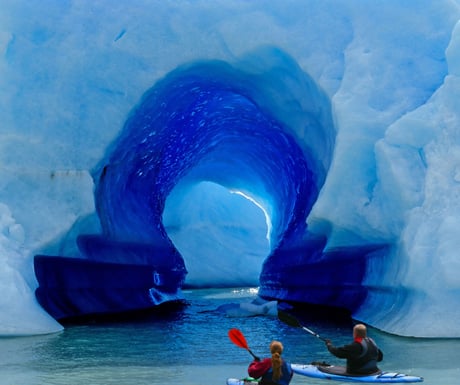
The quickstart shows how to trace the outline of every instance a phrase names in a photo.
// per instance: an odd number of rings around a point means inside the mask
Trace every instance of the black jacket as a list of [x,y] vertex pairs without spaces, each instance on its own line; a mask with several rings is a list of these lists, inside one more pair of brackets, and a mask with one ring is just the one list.
[[383,353],[382,352],[371,338],[367,337],[363,339],[356,339],[353,343],[339,347],[335,347],[328,341],[327,346],[328,350],[335,356],[339,358],[345,358],[347,361],[347,372],[354,374],[369,374],[381,371],[380,370],[376,363],[382,361],[383,357]]

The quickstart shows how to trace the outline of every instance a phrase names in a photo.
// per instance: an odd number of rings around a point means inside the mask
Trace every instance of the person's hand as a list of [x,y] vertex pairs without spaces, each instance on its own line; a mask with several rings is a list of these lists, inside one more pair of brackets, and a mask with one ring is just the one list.
[[330,339],[326,339],[325,342],[326,346],[328,346],[332,345],[332,343]]

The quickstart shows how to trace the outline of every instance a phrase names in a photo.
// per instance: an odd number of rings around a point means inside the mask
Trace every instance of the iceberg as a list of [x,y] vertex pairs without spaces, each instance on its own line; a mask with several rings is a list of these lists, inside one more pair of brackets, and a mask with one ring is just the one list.
[[249,302],[231,303],[225,304],[220,306],[215,310],[223,313],[228,317],[243,317],[264,316],[278,318],[278,301],[266,301],[258,297],[253,300]]
[[[258,286],[261,301],[317,304],[346,308],[355,319],[396,335],[424,337],[460,337],[460,280],[457,273],[459,240],[460,122],[460,3],[456,0],[395,2],[326,0],[254,2],[225,1],[184,3],[155,1],[83,4],[76,1],[46,0],[46,5],[21,1],[5,4],[0,12],[0,114],[2,118],[0,170],[0,280],[4,294],[0,300],[0,335],[49,334],[63,329],[59,321],[67,317],[143,309],[182,299],[182,288]],[[272,312],[273,308],[241,308],[237,314]]]

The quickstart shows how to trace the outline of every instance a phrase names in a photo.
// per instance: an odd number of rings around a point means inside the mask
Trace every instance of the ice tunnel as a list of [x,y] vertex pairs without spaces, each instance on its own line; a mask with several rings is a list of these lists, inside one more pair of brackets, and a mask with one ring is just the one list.
[[[257,204],[269,219],[268,248],[262,251],[260,276],[254,277],[259,286],[261,295],[270,298],[357,307],[365,294],[360,286],[365,264],[359,264],[359,255],[365,256],[374,249],[323,251],[327,239],[309,234],[306,219],[319,194],[332,159],[336,133],[328,97],[287,53],[267,46],[233,63],[218,61],[204,61],[185,64],[169,73],[146,92],[128,117],[123,128],[93,172],[97,213],[102,229],[101,234],[82,234],[77,238],[81,258],[66,258],[40,255],[35,257],[35,269],[39,284],[36,295],[43,307],[57,319],[89,314],[106,313],[142,309],[181,298],[180,290],[187,281],[187,260],[183,256],[193,252],[203,265],[214,260],[226,261],[227,255],[217,254],[213,248],[186,250],[175,245],[170,235],[175,231],[185,231],[174,218],[196,212],[191,221],[206,214],[211,226],[227,222],[230,211],[235,217],[247,210],[233,205],[211,221],[204,211],[211,209],[201,201],[193,199],[186,213],[181,206],[183,199],[205,183],[218,208],[228,191],[238,192]],[[233,223],[224,229],[220,242],[232,243],[236,236],[247,243],[255,242],[244,227]],[[226,279],[217,276],[209,285],[245,285],[240,269],[224,272]],[[337,263],[345,266],[352,253],[360,267],[337,269]],[[343,271],[340,277],[331,277],[330,262],[335,264],[335,271]],[[243,262],[250,257],[242,252],[237,258]],[[220,188],[209,189],[210,184]]]

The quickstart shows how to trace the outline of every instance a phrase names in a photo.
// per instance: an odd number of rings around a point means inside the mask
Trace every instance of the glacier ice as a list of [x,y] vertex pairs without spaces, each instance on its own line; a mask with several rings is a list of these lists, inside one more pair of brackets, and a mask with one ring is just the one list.
[[111,262],[134,273],[141,266],[154,266],[157,283],[171,282],[166,291],[153,291],[157,302],[181,296],[174,283],[195,286],[226,285],[260,285],[260,294],[269,298],[348,306],[355,318],[394,334],[434,337],[459,337],[458,247],[460,159],[459,142],[460,5],[458,1],[369,2],[330,0],[251,2],[225,1],[191,3],[151,1],[85,4],[74,1],[47,0],[45,5],[22,1],[6,3],[0,12],[0,113],[2,117],[0,164],[0,248],[2,288],[0,334],[31,334],[58,331],[62,327],[38,305],[33,295],[39,284],[33,268],[35,255],[63,257],[68,263],[102,265]]

